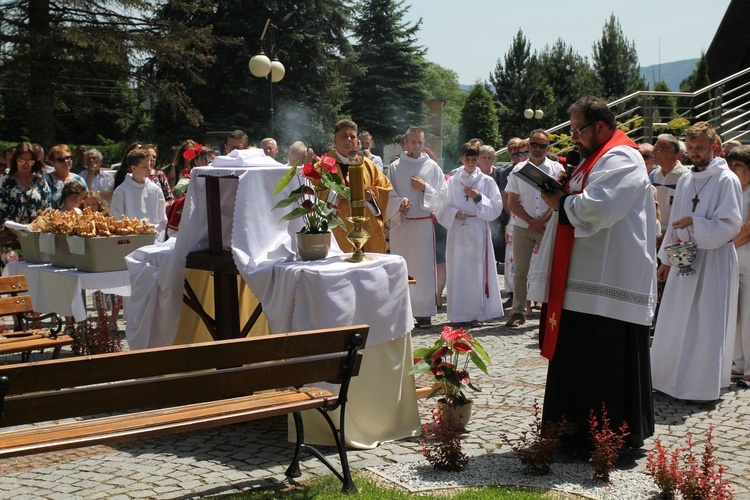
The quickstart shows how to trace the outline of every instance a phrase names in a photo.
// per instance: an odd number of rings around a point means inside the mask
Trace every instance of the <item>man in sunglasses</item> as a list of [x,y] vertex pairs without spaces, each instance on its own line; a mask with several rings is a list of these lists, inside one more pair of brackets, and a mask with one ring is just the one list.
[[638,145],[639,150],[644,161],[645,162],[648,173],[651,173],[655,167],[656,160],[656,156],[654,150],[654,146],[649,143],[642,143]]
[[[512,311],[506,326],[513,327],[524,324],[528,313],[527,306],[527,280],[531,258],[535,247],[541,243],[547,221],[551,218],[552,210],[542,201],[541,192],[522,181],[517,175],[511,174],[506,187],[508,202],[508,208],[512,214],[513,236],[513,257],[515,264]],[[549,135],[542,129],[536,129],[531,133],[528,145],[530,156],[527,160],[513,168],[515,173],[529,162],[553,178],[557,178],[564,169],[562,165],[547,158],[549,146]],[[523,151],[525,147],[518,150]]]
[[624,442],[632,448],[638,448],[654,431],[654,421],[649,353],[649,331],[656,301],[656,257],[655,253],[656,213],[653,193],[638,146],[617,127],[614,114],[603,99],[587,95],[570,107],[570,135],[584,160],[572,173],[562,189],[542,193],[543,200],[554,212],[532,270],[529,297],[540,301],[537,285],[546,281],[547,303],[539,326],[543,328],[542,355],[549,360],[542,420],[544,426],[566,420],[562,438],[564,451],[576,458],[589,458],[591,446],[588,420],[591,411],[599,414],[604,404],[613,429],[619,429],[626,421],[629,433]]

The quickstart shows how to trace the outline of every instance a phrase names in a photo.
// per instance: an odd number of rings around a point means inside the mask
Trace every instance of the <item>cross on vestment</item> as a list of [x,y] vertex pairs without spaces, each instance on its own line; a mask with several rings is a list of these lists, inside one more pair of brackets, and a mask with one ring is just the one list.
[[699,199],[697,193],[692,200],[692,212],[696,212],[695,211],[700,200]]
[[558,321],[555,319],[556,313],[553,313],[551,317],[548,319],[548,323],[550,324],[552,330],[554,330],[557,325]]

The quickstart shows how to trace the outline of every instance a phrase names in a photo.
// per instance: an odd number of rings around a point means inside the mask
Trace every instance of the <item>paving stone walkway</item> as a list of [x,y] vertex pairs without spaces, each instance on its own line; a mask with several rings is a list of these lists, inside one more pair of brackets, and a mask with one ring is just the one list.
[[[188,434],[108,446],[100,446],[0,461],[0,498],[27,499],[96,498],[119,499],[149,498],[172,499],[207,497],[271,485],[285,480],[284,473],[291,457],[292,446],[286,442],[286,418],[278,418]],[[493,359],[489,377],[480,374],[475,380],[483,391],[476,394],[472,419],[463,442],[465,449],[471,456],[510,452],[500,437],[503,432],[513,436],[527,428],[533,417],[533,402],[542,401],[547,363],[538,353],[536,331],[539,317],[532,317],[525,325],[512,329],[499,320],[473,330]],[[701,443],[707,429],[713,425],[717,457],[726,467],[737,499],[750,498],[750,390],[732,387],[714,404],[687,404],[655,392],[656,435],[645,444],[651,450],[655,438],[669,446],[684,442],[689,432]],[[352,468],[359,469],[395,462],[422,461],[418,437],[385,444],[373,450],[351,450],[348,455]],[[413,331],[414,347],[433,343],[447,319],[443,313],[433,319],[433,328]],[[316,460],[308,458],[303,461],[303,479],[331,473]],[[433,401],[425,400],[419,402],[423,420],[428,417]],[[634,470],[646,470],[644,458],[639,460]],[[326,448],[327,453],[337,462],[334,449]]]

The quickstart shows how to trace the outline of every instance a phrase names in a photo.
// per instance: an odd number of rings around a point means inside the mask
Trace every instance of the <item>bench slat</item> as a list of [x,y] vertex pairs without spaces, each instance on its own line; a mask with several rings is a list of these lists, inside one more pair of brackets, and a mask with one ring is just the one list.
[[31,390],[55,390],[73,386],[105,383],[121,380],[123,372],[135,378],[228,367],[273,360],[288,359],[346,350],[351,339],[352,333],[358,333],[366,340],[369,328],[366,324],[348,327],[248,338],[166,347],[82,357],[60,359],[53,363],[33,363],[9,365],[0,367],[0,376],[5,375],[12,381],[9,394],[22,394]]
[[22,313],[29,313],[33,311],[33,308],[30,296],[26,295],[21,295],[14,297],[0,297],[0,316]]
[[[345,352],[329,358],[312,360],[307,359],[293,360],[228,369],[99,385],[38,394],[5,397],[4,416],[0,423],[3,427],[56,419],[124,411],[137,408],[176,406],[202,401],[209,401],[240,396],[264,390],[288,387],[298,387],[323,381],[340,384],[341,366],[346,357]],[[354,375],[358,373],[362,353],[357,353],[358,360],[355,366]],[[13,387],[13,378],[9,384]]]
[[4,342],[0,341],[0,354],[10,354],[45,349],[56,348],[68,345],[72,345],[75,342],[73,338],[68,335],[59,335],[55,340],[44,335],[40,336],[36,335],[29,338],[17,338],[8,342]]
[[154,437],[183,432],[203,429],[281,415],[295,411],[334,406],[338,398],[325,389],[308,387],[301,390],[289,390],[213,402],[114,416],[7,432],[0,434],[0,458],[86,446],[109,442],[118,442],[138,438]]
[[11,275],[13,276],[0,277],[0,294],[19,293],[24,293],[28,291],[28,286],[26,278],[24,275]]

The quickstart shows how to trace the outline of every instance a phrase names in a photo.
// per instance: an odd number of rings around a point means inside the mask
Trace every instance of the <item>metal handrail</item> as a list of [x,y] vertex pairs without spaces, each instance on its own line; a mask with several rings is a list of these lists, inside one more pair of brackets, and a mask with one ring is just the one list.
[[[725,92],[721,89],[726,84],[750,73],[749,67],[693,92],[681,92],[644,90],[635,92],[608,103],[610,108],[630,101],[634,99],[663,97],[684,98],[694,99],[709,94],[707,99],[693,105],[667,122],[667,127],[680,118],[691,116],[696,119],[703,119],[711,124],[720,122],[725,125],[735,122],[750,114],[743,111],[750,107],[750,99],[744,100],[750,96],[750,91],[734,96],[730,99],[725,98],[738,93],[750,85],[750,81],[741,84]],[[619,126],[630,124],[639,118],[644,118],[634,116],[643,106],[638,105],[618,114],[616,119],[632,116],[634,117]],[[741,130],[750,124],[750,119],[723,131],[725,141],[739,136],[730,137],[726,134]],[[570,120],[546,129],[548,135],[570,126]],[[496,155],[507,153],[507,146],[497,150]],[[645,128],[641,126],[630,130],[631,135]],[[564,140],[564,138],[550,145],[555,146]],[[711,91],[720,90],[716,95],[712,95]],[[649,109],[660,110],[659,106]],[[644,139],[646,135],[641,135],[640,139]],[[649,125],[648,134],[652,126]],[[572,148],[566,148],[563,152]]]

